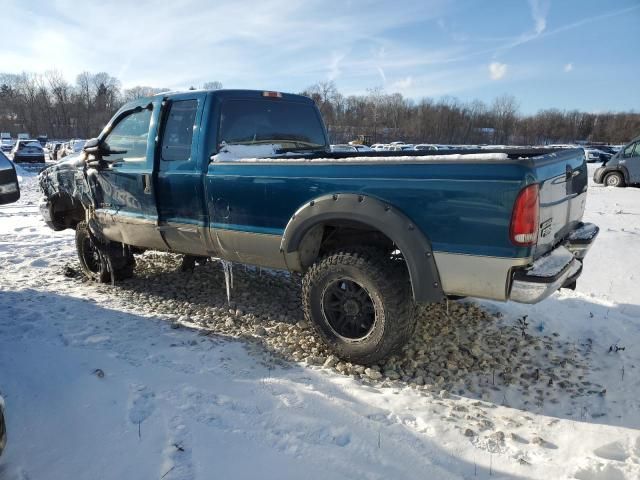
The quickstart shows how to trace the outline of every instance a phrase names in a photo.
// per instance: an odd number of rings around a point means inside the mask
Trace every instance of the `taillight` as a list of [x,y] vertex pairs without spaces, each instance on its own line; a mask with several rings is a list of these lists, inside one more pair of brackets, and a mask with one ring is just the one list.
[[510,239],[512,243],[518,246],[532,246],[536,244],[538,236],[539,212],[539,186],[536,184],[532,184],[521,190],[516,199],[513,210],[510,227]]

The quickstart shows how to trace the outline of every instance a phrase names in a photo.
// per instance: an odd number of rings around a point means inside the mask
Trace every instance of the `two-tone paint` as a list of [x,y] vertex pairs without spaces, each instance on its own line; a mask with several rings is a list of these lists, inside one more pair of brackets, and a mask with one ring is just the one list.
[[[218,90],[168,94],[138,100],[123,107],[101,133],[99,140],[107,135],[122,116],[138,108],[152,111],[146,156],[138,162],[126,162],[105,168],[87,167],[85,161],[71,160],[44,171],[40,181],[48,201],[43,205],[44,218],[55,228],[72,227],[74,222],[62,221],[64,208],[54,205],[56,196],[77,207],[80,202],[93,229],[107,239],[139,247],[199,255],[302,272],[317,253],[317,245],[306,240],[322,237],[317,226],[343,221],[357,222],[382,232],[400,247],[407,262],[416,301],[435,301],[448,294],[508,300],[514,270],[525,267],[558,245],[581,221],[586,192],[586,166],[582,149],[562,152],[513,152],[505,160],[429,160],[430,152],[409,153],[416,158],[405,162],[386,162],[376,157],[393,156],[393,152],[373,153],[363,160],[351,160],[355,155],[327,153],[318,157],[217,161],[220,105],[230,99],[247,98],[263,101],[299,102],[309,104],[320,117],[310,98],[285,94],[279,99],[265,99],[259,91]],[[190,159],[178,162],[161,161],[158,151],[162,138],[163,117],[170,102],[194,99],[198,104]],[[541,240],[536,247],[515,246],[508,237],[513,205],[520,190],[534,182],[541,186]]]

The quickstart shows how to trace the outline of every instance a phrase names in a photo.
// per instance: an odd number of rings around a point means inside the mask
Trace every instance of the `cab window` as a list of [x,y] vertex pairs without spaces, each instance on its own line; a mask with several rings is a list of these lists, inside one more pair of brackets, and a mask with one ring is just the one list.
[[146,157],[147,143],[151,117],[152,113],[150,109],[146,108],[140,111],[132,113],[122,119],[105,138],[104,142],[109,150],[114,152],[108,155],[103,155],[103,159],[113,162],[123,161],[128,162],[138,162],[145,161]]
[[240,144],[244,145],[273,144],[283,148],[294,149],[315,149],[324,148],[326,142],[323,127],[314,107],[310,104],[277,100],[227,100],[222,105],[220,124],[219,144],[223,143],[229,145]]
[[186,100],[182,101],[175,101],[171,103],[163,132],[161,156],[162,160],[167,161],[185,161],[190,160],[195,119],[198,105],[198,100]]

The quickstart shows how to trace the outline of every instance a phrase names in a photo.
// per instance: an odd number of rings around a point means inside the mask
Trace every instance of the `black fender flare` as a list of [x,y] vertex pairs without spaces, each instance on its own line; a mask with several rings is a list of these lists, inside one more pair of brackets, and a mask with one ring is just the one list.
[[342,194],[324,195],[308,202],[296,211],[287,224],[281,242],[281,250],[284,255],[288,265],[300,264],[296,254],[305,235],[314,227],[330,221],[343,220],[353,221],[367,225],[381,232],[394,242],[405,258],[411,282],[414,300],[419,303],[438,302],[445,298],[429,238],[403,213],[389,204],[373,197],[359,194]]

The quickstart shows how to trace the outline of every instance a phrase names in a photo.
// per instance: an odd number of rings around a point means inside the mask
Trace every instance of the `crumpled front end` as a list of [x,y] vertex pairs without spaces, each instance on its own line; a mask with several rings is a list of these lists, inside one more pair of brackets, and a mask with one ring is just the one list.
[[40,212],[47,225],[55,231],[59,231],[68,228],[74,228],[77,222],[84,219],[84,211],[93,203],[90,189],[87,182],[84,167],[84,158],[80,155],[75,155],[41,172],[39,176],[40,189],[43,195],[39,205]]

